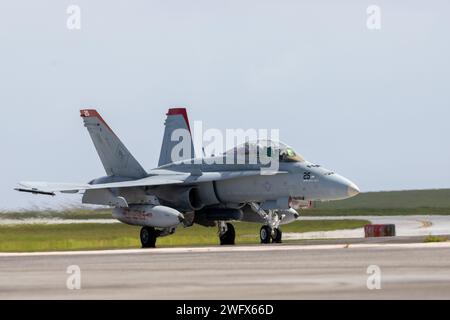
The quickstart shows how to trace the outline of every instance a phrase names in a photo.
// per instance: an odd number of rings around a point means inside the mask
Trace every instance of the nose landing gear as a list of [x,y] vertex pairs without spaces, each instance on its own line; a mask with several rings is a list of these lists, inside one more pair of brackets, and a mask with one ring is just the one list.
[[271,237],[271,229],[269,226],[265,225],[261,227],[260,232],[260,239],[262,244],[265,244],[270,243]]
[[282,233],[281,229],[278,228],[274,228],[272,232],[272,242],[275,243],[282,243]]
[[265,225],[261,227],[260,232],[260,239],[262,244],[275,243],[282,243],[282,233],[281,229],[277,228],[273,228],[273,230],[269,225]]
[[261,227],[260,232],[260,239],[262,244],[267,244],[271,242],[274,243],[282,243],[282,232],[279,227],[282,217],[281,219],[276,210],[265,210],[261,208],[258,204],[252,202],[251,206],[253,210],[261,216],[265,221],[265,225]]

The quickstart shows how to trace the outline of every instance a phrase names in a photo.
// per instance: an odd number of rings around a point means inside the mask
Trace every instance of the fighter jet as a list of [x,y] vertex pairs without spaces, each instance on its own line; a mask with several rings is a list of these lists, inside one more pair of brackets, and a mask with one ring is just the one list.
[[[54,196],[56,192],[67,193],[82,193],[82,203],[113,207],[112,216],[119,221],[130,225],[141,226],[140,237],[143,248],[155,247],[157,238],[173,234],[179,226],[189,227],[195,224],[209,227],[217,226],[221,245],[235,245],[235,230],[232,221],[244,221],[262,224],[259,241],[263,244],[282,242],[282,232],[280,226],[298,220],[300,209],[308,206],[311,201],[328,201],[348,198],[359,194],[359,188],[345,177],[306,160],[287,145],[278,141],[264,140],[248,141],[220,154],[207,157],[195,157],[189,121],[185,108],[170,108],[166,115],[165,128],[158,166],[146,172],[95,109],[81,109],[80,114],[89,133],[107,175],[85,183],[20,182],[17,191]],[[173,137],[179,131],[188,133],[181,140]],[[276,169],[267,170],[272,161],[277,161]],[[180,148],[180,142],[186,147],[174,153],[174,148]]]

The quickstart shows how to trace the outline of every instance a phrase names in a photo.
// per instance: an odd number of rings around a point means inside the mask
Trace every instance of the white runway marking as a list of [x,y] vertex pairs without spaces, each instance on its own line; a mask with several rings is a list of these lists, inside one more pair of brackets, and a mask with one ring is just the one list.
[[401,248],[405,249],[426,248],[450,248],[450,242],[438,242],[434,243],[408,243],[396,244],[392,243],[374,244],[342,244],[320,245],[257,245],[251,246],[195,247],[169,248],[139,249],[104,250],[80,251],[66,251],[44,252],[9,253],[0,253],[0,257],[41,256],[66,256],[89,255],[108,255],[131,254],[160,254],[181,253],[224,252],[255,252],[304,250],[322,250],[345,249],[377,248],[392,249]]

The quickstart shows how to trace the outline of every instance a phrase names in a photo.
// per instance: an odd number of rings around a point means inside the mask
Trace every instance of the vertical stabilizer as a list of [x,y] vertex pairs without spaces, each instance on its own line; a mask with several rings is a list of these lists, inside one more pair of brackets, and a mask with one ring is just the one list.
[[107,174],[110,176],[117,176],[135,178],[141,178],[147,176],[147,173],[118,138],[96,110],[92,109],[85,109],[80,111],[81,116],[88,131]]
[[[170,108],[167,113],[167,117],[165,123],[165,128],[161,150],[158,166],[161,166],[175,161],[191,159],[195,157],[193,144],[188,116],[185,108]],[[172,150],[176,150],[176,159],[172,159]],[[186,146],[188,147],[180,151],[180,141],[182,146]],[[183,142],[182,139],[189,139]]]

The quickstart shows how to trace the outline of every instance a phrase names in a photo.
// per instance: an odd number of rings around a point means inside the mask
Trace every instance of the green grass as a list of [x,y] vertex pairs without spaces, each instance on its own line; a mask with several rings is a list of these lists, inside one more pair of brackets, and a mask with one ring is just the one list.
[[448,238],[443,236],[438,236],[428,235],[424,240],[424,242],[428,243],[431,242],[444,242],[448,241]]
[[[344,216],[367,215],[450,215],[450,189],[436,189],[434,190],[417,190],[397,191],[375,192],[362,193],[355,197],[345,200],[325,202],[316,202],[313,209],[303,210],[300,214],[310,216]],[[13,212],[0,212],[0,219],[56,218],[63,219],[111,219],[111,209],[100,209],[96,210],[84,209],[69,209],[65,211],[35,211]]]
[[[301,211],[301,216],[342,216],[373,215],[379,216],[384,215],[446,215],[450,214],[450,208],[336,208],[326,208],[322,207],[322,204],[316,204],[316,208]],[[0,219],[14,219],[18,220],[33,219],[108,219],[112,219],[111,209],[92,210],[74,209],[67,211],[34,211],[14,212],[0,213]]]
[[345,200],[325,202],[318,202],[314,204],[314,208],[302,212],[302,215],[315,216],[341,216],[364,215],[450,215],[450,189],[438,189],[434,190],[417,190],[362,193],[355,197]]
[[[325,202],[316,202],[313,209],[303,210],[300,214],[310,216],[344,216],[367,215],[450,215],[450,189],[437,189],[433,190],[417,190],[374,192],[362,193],[355,197],[345,200]],[[67,219],[111,219],[111,209],[100,209],[96,210],[88,209],[74,209],[63,211],[34,211],[12,212],[0,212],[0,219],[52,218]]]
[[367,208],[347,209],[332,209],[312,208],[314,209],[301,210],[301,215],[304,216],[381,216],[404,215],[450,215],[450,208],[420,208],[402,209],[398,208],[384,209]]
[[0,219],[16,219],[20,220],[29,219],[56,219],[54,218],[63,219],[112,219],[112,209],[69,209],[64,211],[30,211],[8,212],[0,212]]
[[[140,228],[119,223],[115,224],[93,224],[68,224],[52,225],[38,224],[16,225],[6,225],[0,226],[0,252],[22,252],[45,251],[80,250],[131,248],[140,248],[139,233]],[[194,225],[193,227],[187,228],[180,227],[174,235],[160,238],[157,243],[158,247],[209,245],[218,243],[217,229]],[[283,226],[282,231],[289,232],[328,231],[333,230],[359,228],[370,222],[365,220],[330,220],[324,221],[313,220],[309,221],[299,221]],[[250,244],[259,242],[259,224],[238,222],[234,224],[236,229],[236,243]]]
[[435,190],[417,190],[397,191],[373,192],[361,193],[355,197],[339,201],[321,202],[316,203],[316,208],[327,209],[356,209],[360,208],[385,209],[396,209],[433,208],[443,208],[450,209],[450,189],[437,189]]

